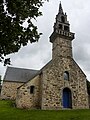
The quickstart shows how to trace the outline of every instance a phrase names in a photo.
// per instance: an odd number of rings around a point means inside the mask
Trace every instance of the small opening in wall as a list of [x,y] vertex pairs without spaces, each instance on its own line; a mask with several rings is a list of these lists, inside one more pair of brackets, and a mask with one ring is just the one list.
[[63,15],[61,18],[62,23],[65,23],[65,19]]
[[68,26],[64,26],[64,30],[69,32],[69,27]]
[[30,94],[33,94],[34,92],[35,86],[30,86]]
[[62,25],[60,24],[59,24],[59,29],[63,30],[62,29]]
[[64,80],[69,80],[69,73],[70,72],[66,71],[64,73]]

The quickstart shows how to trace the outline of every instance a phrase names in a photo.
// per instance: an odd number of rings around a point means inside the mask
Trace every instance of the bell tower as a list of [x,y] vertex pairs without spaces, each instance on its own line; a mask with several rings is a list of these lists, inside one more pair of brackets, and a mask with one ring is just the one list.
[[67,22],[67,17],[66,13],[63,12],[63,8],[62,7],[61,2],[60,2],[58,14],[56,16],[56,21],[54,25],[54,29],[53,32],[50,37],[50,42],[53,43],[52,58],[53,59],[57,58],[58,57],[72,57],[72,41],[74,38],[74,33],[70,32],[70,25],[68,21]]

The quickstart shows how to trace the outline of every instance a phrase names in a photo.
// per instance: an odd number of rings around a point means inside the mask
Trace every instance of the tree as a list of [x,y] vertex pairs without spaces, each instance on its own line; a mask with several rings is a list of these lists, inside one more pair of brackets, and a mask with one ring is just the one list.
[[[42,11],[41,13],[39,9],[43,4],[43,0],[0,0],[0,62],[4,62],[4,65],[10,64],[10,58],[6,58],[6,55],[13,53],[18,52],[21,47],[22,46],[26,46],[29,41],[30,43],[38,41],[40,37],[41,33],[38,33],[38,31],[37,26],[34,25],[32,21],[34,19],[36,20],[37,17],[42,15]],[[27,28],[23,26],[23,24],[25,21],[26,19],[28,23],[28,27]]]

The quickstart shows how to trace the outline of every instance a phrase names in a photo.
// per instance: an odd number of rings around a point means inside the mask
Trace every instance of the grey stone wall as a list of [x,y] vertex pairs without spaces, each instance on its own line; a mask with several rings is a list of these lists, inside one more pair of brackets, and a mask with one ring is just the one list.
[[16,98],[17,88],[23,84],[24,83],[12,82],[8,82],[4,81],[2,86],[1,95],[1,99],[8,99],[15,100]]
[[54,41],[53,46],[52,50],[53,48],[52,53],[52,59],[56,59],[58,57],[63,57],[61,56],[66,57],[72,57],[72,44],[71,40],[70,40],[63,38],[63,39],[58,36],[57,37]]
[[[33,109],[36,108],[34,109],[39,108],[41,107],[40,103],[41,105],[40,101],[41,102],[40,85],[41,87],[40,82],[40,76],[39,75],[37,76],[28,82],[26,83],[17,90],[16,104],[18,108],[29,108]],[[30,86],[35,86],[35,89],[33,94],[30,94]]]
[[[56,57],[57,58],[53,60],[51,64],[50,64],[45,68],[44,68],[43,72],[42,89],[42,103],[41,108],[44,109],[63,109],[63,100],[62,102],[63,90],[65,88],[69,88],[71,90],[72,94],[72,109],[79,109],[88,108],[88,99],[87,90],[86,81],[86,77],[80,68],[72,58],[62,57],[64,58]],[[69,73],[69,81],[64,80],[64,79],[63,75],[65,71],[68,71]]]

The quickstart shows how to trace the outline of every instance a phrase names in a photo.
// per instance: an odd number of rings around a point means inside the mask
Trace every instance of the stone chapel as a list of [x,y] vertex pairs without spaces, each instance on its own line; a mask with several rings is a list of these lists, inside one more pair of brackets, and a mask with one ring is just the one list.
[[72,41],[74,37],[75,34],[70,31],[70,25],[68,21],[67,20],[67,15],[63,10],[61,3],[60,2],[58,14],[57,13],[53,31],[53,32],[50,37],[50,41],[52,44],[52,60],[45,65],[42,69],[38,70],[25,69],[9,67],[7,68],[2,87],[1,96],[2,99],[9,99],[16,100],[16,106],[19,108],[28,108],[33,109],[33,108],[37,109],[50,110],[69,109],[87,109],[89,108],[88,97],[86,80],[86,76],[79,66],[78,65],[73,58],[72,51]]

